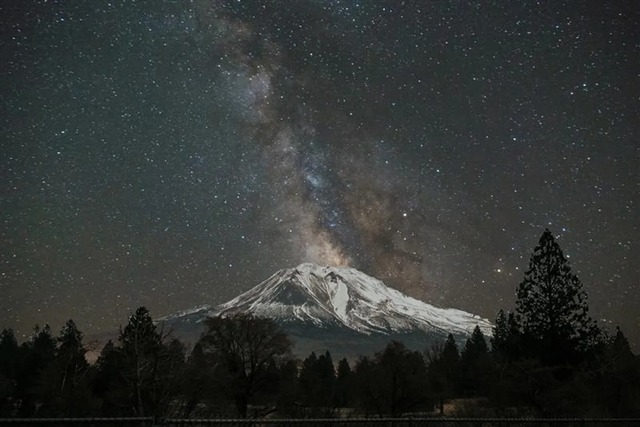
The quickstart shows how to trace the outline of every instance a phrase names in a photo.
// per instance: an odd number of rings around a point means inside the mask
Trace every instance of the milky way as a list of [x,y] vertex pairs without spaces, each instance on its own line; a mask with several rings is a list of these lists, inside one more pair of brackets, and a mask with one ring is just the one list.
[[306,262],[353,266],[410,295],[440,306],[460,308],[492,319],[499,308],[510,308],[533,246],[545,228],[552,229],[589,294],[593,316],[608,327],[618,324],[639,345],[640,271],[637,256],[640,193],[639,6],[633,2],[343,1],[155,1],[129,2],[5,2],[0,6],[2,74],[2,245],[0,327],[12,327],[25,337],[35,323],[51,322],[56,328],[71,317],[89,334],[115,329],[135,307],[146,305],[155,317],[205,303],[218,304],[257,284],[278,269]]

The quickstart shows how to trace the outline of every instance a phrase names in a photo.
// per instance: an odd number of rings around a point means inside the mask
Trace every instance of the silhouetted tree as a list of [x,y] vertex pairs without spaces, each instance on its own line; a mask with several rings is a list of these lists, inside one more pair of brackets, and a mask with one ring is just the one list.
[[182,408],[174,408],[175,399],[182,391],[182,384],[185,378],[186,362],[186,350],[184,344],[179,340],[174,338],[164,342],[168,337],[164,336],[161,350],[157,357],[156,378],[154,386],[154,390],[153,401],[155,406],[154,415],[158,416],[177,415]]
[[502,310],[498,313],[492,343],[492,355],[497,364],[495,379],[491,384],[491,399],[493,404],[499,407],[518,407],[541,416],[583,415],[587,409],[594,410],[598,405],[594,399],[593,379],[598,377],[604,346],[598,326],[588,315],[587,297],[578,278],[573,273],[559,246],[549,230],[545,230],[533,252],[523,279],[517,289],[516,312],[506,316]]
[[317,394],[319,403],[326,407],[332,407],[334,399],[335,377],[336,372],[330,352],[327,350],[323,355],[318,356],[317,370],[320,387]]
[[312,351],[308,357],[303,360],[298,377],[298,388],[300,396],[300,403],[304,406],[313,406],[312,402],[313,398],[313,393],[315,386],[318,382],[317,365],[317,355]]
[[485,395],[487,390],[489,380],[493,373],[493,368],[492,359],[490,358],[487,344],[484,335],[477,325],[471,336],[467,341],[460,358],[461,366],[459,387],[462,395],[468,397]]
[[98,370],[94,386],[95,391],[102,399],[102,412],[108,408],[121,415],[148,416],[162,416],[170,414],[173,409],[171,404],[180,392],[180,386],[185,360],[184,346],[177,340],[166,342],[168,338],[157,329],[148,310],[141,306],[129,319],[128,323],[120,332],[118,340],[119,347],[109,343],[103,350],[97,365]]
[[459,382],[460,372],[460,356],[455,339],[452,334],[449,334],[442,348],[434,348],[429,356],[428,373],[428,386],[430,391],[439,402],[440,412],[443,413],[444,401],[454,396]]
[[594,322],[588,315],[587,295],[582,289],[582,283],[573,273],[559,246],[549,230],[545,230],[531,257],[527,271],[517,290],[517,312],[521,317],[522,331],[528,344],[528,350],[539,356],[543,362],[551,364],[570,362],[575,363],[579,352],[583,352],[593,346],[598,336],[598,329]]
[[598,379],[595,386],[598,391],[598,401],[606,406],[606,415],[617,417],[631,417],[640,416],[640,359],[632,353],[629,343],[619,326],[615,334],[607,343],[602,375]]
[[44,374],[55,359],[56,353],[56,342],[52,335],[48,324],[41,328],[36,325],[32,336],[30,340],[22,344],[20,351],[22,355],[20,359],[16,381],[16,391],[15,395],[16,399],[19,403],[18,415],[23,416],[31,416],[42,413],[46,414],[48,410],[47,389],[47,383]]
[[211,388],[214,381],[211,374],[205,354],[200,343],[196,343],[186,364],[185,371],[182,383],[182,401],[183,399],[182,409],[179,415],[182,418],[188,418],[192,416],[199,404],[211,396]]
[[361,358],[356,365],[355,371],[357,392],[362,406],[367,410],[373,410],[380,416],[388,415],[396,418],[411,411],[425,410],[428,406],[427,391],[425,387],[427,376],[426,368],[421,354],[407,349],[401,342],[393,341],[381,352],[376,354],[373,360]]
[[12,416],[14,411],[17,372],[16,371],[19,365],[20,351],[16,338],[12,329],[3,329],[0,335],[0,418]]
[[461,357],[464,364],[465,359],[471,361],[478,358],[483,355],[488,354],[488,347],[484,335],[478,326],[476,326],[473,331],[471,337],[467,341],[464,348]]
[[356,362],[353,372],[353,392],[354,404],[368,413],[377,413],[376,402],[377,385],[373,379],[373,377],[376,373],[376,368],[375,364],[370,357],[364,356],[360,356]]
[[238,414],[242,417],[247,417],[247,408],[252,399],[259,392],[268,384],[273,374],[272,366],[279,366],[289,358],[292,345],[285,333],[270,319],[256,317],[250,314],[237,314],[229,317],[216,317],[208,318],[205,322],[207,329],[202,336],[199,341],[205,354],[209,357],[210,363],[214,368],[228,396],[234,401]]
[[511,360],[518,359],[523,356],[520,327],[513,312],[506,313],[501,309],[498,314],[494,323],[493,336],[491,339],[491,351],[496,361],[507,363]]
[[538,361],[531,359],[533,355],[526,353],[522,345],[523,338],[514,312],[506,313],[500,309],[494,323],[494,332],[491,342],[491,354],[495,367],[495,374],[488,388],[490,398],[493,406],[498,408],[516,407],[527,402],[528,392],[524,386],[528,384],[527,371],[538,372],[541,368]]
[[148,310],[144,307],[139,307],[129,320],[128,324],[120,332],[119,341],[123,364],[122,373],[129,387],[132,397],[132,406],[134,410],[134,414],[141,417],[154,414],[154,383],[158,374],[158,359],[162,349],[162,339],[155,326]]
[[278,371],[277,385],[277,408],[280,414],[296,417],[299,416],[296,405],[298,401],[298,386],[297,382],[298,378],[298,368],[297,361],[292,359],[288,359],[281,364]]
[[335,398],[336,406],[344,408],[350,406],[352,399],[351,394],[353,385],[351,368],[346,358],[344,358],[339,361],[337,368],[336,381]]
[[44,388],[46,389],[45,398],[49,406],[48,415],[55,416],[85,416],[92,415],[94,408],[94,403],[90,383],[90,367],[85,358],[86,351],[82,343],[82,335],[73,320],[68,320],[57,338],[57,350],[54,360],[44,372]]
[[335,371],[330,353],[328,351],[323,355],[318,356],[313,352],[303,361],[299,376],[300,403],[305,407],[322,408],[322,411],[315,411],[312,415],[322,414],[322,416],[330,415],[334,409],[333,405],[334,401],[333,397],[335,382]]
[[93,382],[93,391],[95,395],[100,401],[100,409],[99,414],[102,416],[129,416],[133,414],[131,403],[130,385],[125,379],[123,368],[125,364],[124,354],[109,340],[102,350],[95,366],[96,372]]

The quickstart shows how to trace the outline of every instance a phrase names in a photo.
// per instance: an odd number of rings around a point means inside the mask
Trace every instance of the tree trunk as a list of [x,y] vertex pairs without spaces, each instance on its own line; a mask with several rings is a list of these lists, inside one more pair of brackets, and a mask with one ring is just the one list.
[[243,418],[247,418],[248,398],[246,395],[238,395],[235,400],[236,408],[240,417]]

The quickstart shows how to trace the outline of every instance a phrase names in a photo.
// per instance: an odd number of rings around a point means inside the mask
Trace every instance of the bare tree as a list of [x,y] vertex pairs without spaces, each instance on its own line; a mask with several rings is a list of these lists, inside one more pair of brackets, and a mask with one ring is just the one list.
[[207,331],[203,334],[199,342],[205,354],[209,357],[216,372],[216,375],[227,394],[234,402],[240,416],[246,417],[248,405],[253,397],[267,385],[273,377],[274,367],[278,365],[289,358],[292,345],[285,333],[270,319],[256,317],[250,314],[238,314],[228,317],[211,317],[206,320]]

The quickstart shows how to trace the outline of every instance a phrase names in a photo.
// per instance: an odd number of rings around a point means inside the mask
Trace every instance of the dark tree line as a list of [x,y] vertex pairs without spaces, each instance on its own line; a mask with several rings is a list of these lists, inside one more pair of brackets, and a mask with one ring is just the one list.
[[571,272],[570,266],[550,231],[546,230],[542,235],[530,259],[528,268],[517,290],[516,309],[508,312],[500,311],[496,319],[492,343],[492,359],[496,375],[488,392],[493,406],[518,410],[546,416],[572,415],[640,416],[640,361],[631,351],[629,344],[619,327],[613,336],[608,336],[589,315],[587,296],[578,277]]
[[0,333],[0,417],[110,416],[239,417],[261,417],[276,411],[279,417],[400,416],[421,413],[485,416],[566,416],[619,417],[640,416],[640,363],[620,328],[608,337],[588,315],[587,296],[548,229],[533,252],[523,280],[517,288],[516,310],[498,312],[490,344],[478,327],[468,339],[458,345],[453,335],[425,352],[412,351],[399,342],[392,342],[372,356],[362,356],[351,364],[345,358],[335,364],[329,350],[322,354],[312,353],[301,362],[291,356],[292,342],[273,321],[244,314],[223,318],[208,318],[202,338],[190,350],[156,325],[145,307],[139,308],[120,331],[117,342],[107,342],[94,366],[86,362],[82,334],[70,319],[55,338],[48,326],[35,328],[31,338],[20,345],[9,328]]

